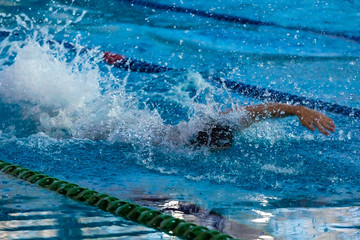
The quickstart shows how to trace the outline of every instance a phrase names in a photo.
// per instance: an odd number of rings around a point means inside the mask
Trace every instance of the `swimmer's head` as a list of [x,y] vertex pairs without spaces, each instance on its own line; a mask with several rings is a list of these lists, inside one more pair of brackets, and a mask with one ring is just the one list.
[[192,140],[192,144],[193,144],[199,147],[204,146],[206,146],[212,149],[216,149],[227,148],[231,146],[233,141],[233,134],[232,130],[228,127],[224,127],[219,125],[214,125],[207,130],[205,131],[200,131],[195,138],[195,139]]

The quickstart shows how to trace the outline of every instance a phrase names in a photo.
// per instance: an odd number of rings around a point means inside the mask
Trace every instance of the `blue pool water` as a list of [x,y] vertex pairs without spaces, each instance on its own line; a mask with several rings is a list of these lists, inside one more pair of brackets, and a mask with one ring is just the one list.
[[[360,163],[360,128],[358,119],[327,113],[335,122],[338,128],[329,137],[304,129],[295,117],[260,122],[235,134],[235,141],[231,148],[219,151],[190,148],[183,139],[173,140],[168,126],[182,126],[178,135],[190,136],[208,119],[223,121],[218,112],[237,105],[251,104],[260,102],[237,94],[224,87],[220,88],[202,76],[209,75],[360,109],[360,42],[339,36],[319,34],[320,31],[360,37],[360,3],[356,1],[234,1],[158,1],[156,2],[275,23],[284,27],[245,25],[215,20],[184,13],[169,12],[130,4],[125,1],[2,0],[0,4],[0,31],[11,32],[10,36],[1,38],[0,51],[0,158],[95,190],[161,210],[180,218],[245,239],[360,239]],[[90,238],[113,239],[170,239],[171,237],[93,209],[8,177],[1,175],[0,237],[6,239],[86,239]],[[139,73],[111,67],[103,62],[101,50],[110,51],[156,64],[186,71],[168,71],[164,73]],[[72,42],[77,48],[71,50],[52,40]],[[242,117],[241,113],[230,116],[234,124]],[[295,27],[310,28],[317,31],[296,30]]]

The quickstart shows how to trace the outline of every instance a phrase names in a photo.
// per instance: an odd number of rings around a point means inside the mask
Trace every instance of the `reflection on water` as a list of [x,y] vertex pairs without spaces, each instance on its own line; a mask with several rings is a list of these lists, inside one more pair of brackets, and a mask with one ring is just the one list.
[[[223,88],[217,88],[200,75],[207,74],[316,99],[359,108],[360,90],[359,72],[360,66],[360,43],[302,31],[277,29],[272,26],[242,26],[230,23],[223,23],[186,14],[164,12],[129,6],[118,0],[99,1],[39,0],[0,1],[0,29],[14,32],[11,37],[0,36],[0,158],[103,192],[114,193],[117,197],[146,203],[155,208],[160,208],[176,216],[248,239],[261,239],[276,237],[287,239],[335,238],[358,239],[359,219],[360,129],[358,120],[332,115],[339,129],[330,138],[306,131],[295,118],[261,122],[235,135],[234,147],[220,152],[213,152],[202,149],[193,151],[182,144],[170,144],[170,134],[161,130],[168,124],[175,125],[183,121],[192,123],[179,130],[179,134],[192,135],[200,129],[205,116],[221,122],[217,116],[220,109],[252,101]],[[65,239],[102,238],[166,239],[170,237],[63,199],[54,195],[9,181],[1,183],[0,237],[10,239],[40,237]],[[358,35],[359,23],[359,5],[354,1],[320,1],[302,0],[294,4],[289,1],[200,1],[174,1],[180,5],[274,22]],[[115,52],[169,67],[189,69],[189,71],[157,74],[132,73],[109,67],[103,63],[98,50],[82,51],[87,46]],[[66,49],[62,44],[49,44],[48,40],[64,40],[75,43],[76,49]],[[161,140],[154,139],[155,133]]]
[[[12,191],[1,196],[1,205],[0,238],[6,239],[59,238],[75,239],[91,238],[95,237],[105,239],[111,238],[158,239],[171,239],[171,237],[144,227],[133,224],[103,212],[99,212],[90,207],[80,206],[67,200],[62,196],[55,195],[20,182],[11,180],[6,183]],[[264,209],[260,211],[250,207],[239,209],[230,214],[231,218],[235,216],[245,225],[232,221],[218,213],[204,209],[195,205],[179,201],[172,201],[165,199],[154,199],[153,207],[158,207],[176,217],[197,223],[205,223],[208,227],[224,231],[245,239],[275,239],[265,232],[269,229],[278,238],[305,239],[304,236],[312,236],[316,239],[357,239],[360,235],[359,231],[360,223],[360,209],[356,207],[341,207],[303,208],[299,205],[306,205],[306,200],[300,200],[296,205],[300,207],[274,208]],[[16,189],[27,193],[25,197],[15,193]],[[142,201],[150,204],[151,200],[148,198]],[[254,228],[247,227],[251,223]],[[45,204],[51,201],[50,205]]]
[[292,236],[292,239],[304,239],[303,236],[314,236],[315,239],[359,239],[360,235],[359,226],[360,228],[360,209],[356,207],[342,207],[340,208],[335,207],[331,208],[298,208],[278,209],[271,211],[274,216],[269,222],[269,226],[273,229],[275,235],[281,238],[285,238],[285,236]]
[[0,196],[0,239],[78,239],[91,239],[95,238],[104,239],[177,239],[168,235],[122,219],[88,206],[83,206],[64,197],[45,190],[40,189],[23,182],[12,179],[8,179],[1,175],[2,179],[0,185],[3,189],[5,183],[7,191],[2,192]]

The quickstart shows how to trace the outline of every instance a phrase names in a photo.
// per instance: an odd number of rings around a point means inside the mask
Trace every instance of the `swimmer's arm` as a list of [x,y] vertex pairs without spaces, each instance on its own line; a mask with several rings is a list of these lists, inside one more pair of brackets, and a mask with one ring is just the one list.
[[[286,104],[278,103],[265,103],[263,104],[246,106],[234,109],[240,111],[242,110],[246,112],[248,116],[247,124],[248,126],[255,122],[268,118],[278,118],[290,116],[297,116],[302,125],[306,127],[311,131],[315,131],[315,126],[322,133],[325,135],[329,135],[329,131],[334,132],[336,127],[332,119],[321,113],[310,109],[303,106],[298,106]],[[231,109],[226,112],[234,111]]]

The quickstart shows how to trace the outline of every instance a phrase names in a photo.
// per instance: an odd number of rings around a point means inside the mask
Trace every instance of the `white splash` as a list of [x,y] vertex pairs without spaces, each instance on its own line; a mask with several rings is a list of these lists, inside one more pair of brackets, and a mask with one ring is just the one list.
[[80,62],[73,62],[71,65],[66,63],[66,59],[62,59],[55,56],[53,51],[46,43],[42,46],[37,42],[32,40],[28,40],[24,47],[15,46],[17,49],[17,56],[14,63],[0,72],[0,94],[9,102],[27,101],[43,107],[66,110],[67,112],[71,112],[88,102],[99,96],[99,84],[100,76],[99,71],[94,65],[88,66],[85,58],[80,71]]
[[[8,56],[16,56],[15,59],[1,59],[2,62],[7,61],[14,62],[8,66],[2,66],[3,70],[0,73],[0,96],[2,101],[22,106],[24,118],[35,121],[38,126],[38,132],[42,132],[54,137],[70,136],[95,140],[105,140],[112,143],[116,142],[139,143],[143,145],[162,145],[175,147],[188,145],[190,138],[210,124],[220,122],[234,129],[241,129],[240,119],[245,115],[241,112],[233,112],[229,114],[220,114],[224,107],[230,107],[236,102],[228,98],[228,92],[224,89],[218,89],[204,79],[199,73],[188,72],[185,81],[175,84],[169,91],[164,94],[165,98],[177,102],[188,109],[188,120],[184,120],[175,126],[164,124],[164,120],[156,110],[149,110],[144,103],[145,107],[139,108],[140,103],[136,93],[126,90],[127,80],[131,73],[121,79],[114,76],[110,70],[106,72],[100,70],[99,64],[102,56],[97,49],[80,52],[84,47],[77,42],[75,52],[71,52],[62,45],[54,41],[46,28],[41,28],[32,32],[25,41],[10,41],[6,39],[1,44],[1,49],[6,49]],[[100,83],[114,82],[119,83],[119,89],[111,89],[110,83],[100,86]],[[221,105],[214,98],[220,95],[224,98]],[[188,87],[196,90],[196,94],[190,97]],[[25,24],[22,16],[17,19],[21,26]],[[110,87],[107,91],[102,91],[104,86]]]
[[[54,42],[46,43],[51,39],[46,31],[36,32],[24,41],[14,42],[4,41],[8,46],[8,55],[16,55],[13,63],[3,69],[0,73],[0,96],[2,101],[23,106],[23,117],[39,122],[39,130],[52,136],[61,137],[66,133],[71,136],[96,140],[106,140],[112,142],[139,142],[147,144],[184,145],[188,144],[189,138],[211,121],[230,121],[234,114],[224,115],[219,115],[220,107],[212,98],[213,87],[200,76],[193,73],[188,73],[188,80],[185,84],[193,84],[198,91],[192,99],[183,91],[181,85],[173,88],[174,98],[182,104],[189,107],[189,121],[182,121],[177,126],[165,125],[158,111],[145,108],[139,109],[139,101],[134,93],[125,90],[128,75],[123,79],[117,79],[109,70],[106,74],[99,69],[99,62],[101,58],[96,50],[80,54],[81,46],[79,46],[74,56],[68,58],[69,50],[62,45]],[[99,82],[120,82],[120,88],[107,90],[102,94]],[[205,96],[206,104],[196,101],[201,96]]]

